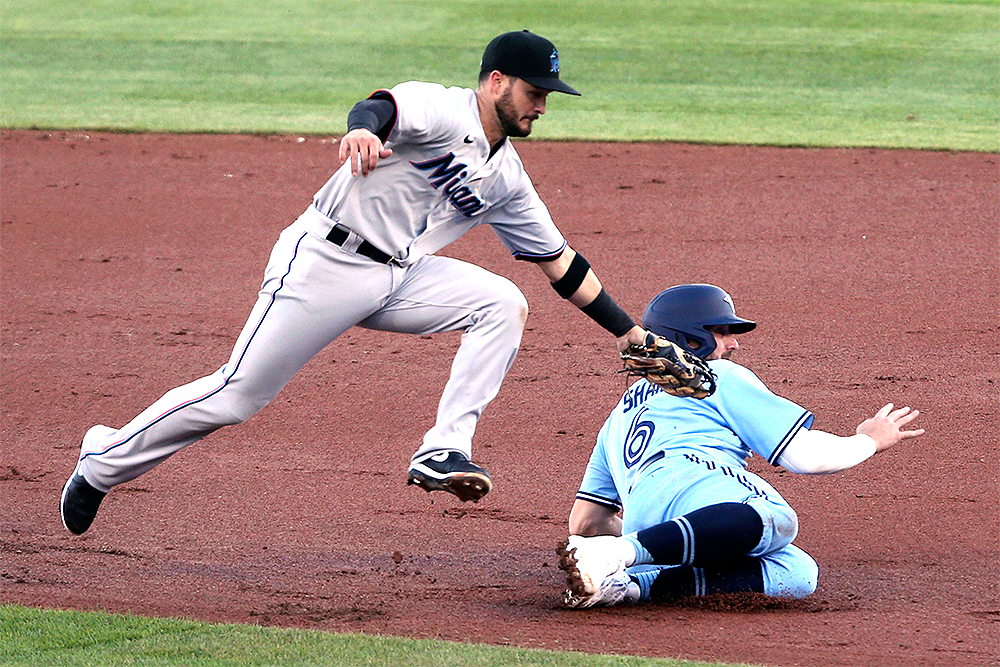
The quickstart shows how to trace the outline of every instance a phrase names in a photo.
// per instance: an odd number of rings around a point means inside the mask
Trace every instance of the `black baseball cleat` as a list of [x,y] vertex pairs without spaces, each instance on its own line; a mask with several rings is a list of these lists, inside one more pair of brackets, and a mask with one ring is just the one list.
[[472,462],[461,452],[453,450],[428,452],[413,459],[410,465],[407,484],[418,486],[426,491],[447,491],[457,496],[460,500],[477,502],[491,490],[492,486],[491,478],[487,471]]
[[107,494],[91,486],[80,473],[75,470],[63,488],[60,505],[62,521],[67,530],[78,535],[84,533],[91,525],[95,517],[101,502]]

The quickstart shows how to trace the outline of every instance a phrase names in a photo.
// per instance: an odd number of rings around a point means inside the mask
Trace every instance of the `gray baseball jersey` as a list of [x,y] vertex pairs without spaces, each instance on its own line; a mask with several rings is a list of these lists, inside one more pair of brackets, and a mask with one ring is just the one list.
[[552,259],[560,254],[566,243],[534,188],[512,143],[506,140],[493,157],[479,117],[477,101],[474,90],[420,82],[406,82],[389,90],[396,104],[398,117],[385,145],[394,153],[379,162],[379,166],[365,178],[353,177],[349,163],[339,169],[314,197],[314,208],[333,223],[342,223],[378,248],[396,257],[404,266],[438,250],[479,224],[489,223],[509,250],[518,258],[533,260]]

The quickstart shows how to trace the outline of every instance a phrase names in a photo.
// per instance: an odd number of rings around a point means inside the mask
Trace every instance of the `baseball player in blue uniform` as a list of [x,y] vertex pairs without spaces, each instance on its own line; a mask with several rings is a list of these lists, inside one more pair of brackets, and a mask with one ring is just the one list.
[[560,566],[568,575],[563,600],[570,607],[582,608],[631,601],[665,601],[720,592],[756,592],[777,597],[803,598],[816,590],[818,569],[812,557],[793,544],[798,529],[796,513],[771,485],[746,469],[747,460],[755,454],[794,473],[821,474],[845,470],[906,439],[922,435],[924,430],[903,430],[920,413],[888,404],[857,427],[855,436],[841,437],[811,428],[813,413],[771,391],[748,369],[730,360],[739,347],[737,336],[755,329],[755,322],[737,317],[731,296],[714,285],[694,284],[671,287],[655,297],[644,312],[643,326],[704,359],[717,377],[715,393],[702,400],[673,397],[645,379],[630,386],[601,428],[569,518],[570,540],[559,547]]
[[528,136],[551,91],[580,94],[561,79],[558,53],[550,40],[526,31],[501,34],[486,47],[476,90],[410,81],[375,93],[352,108],[338,154],[344,164],[316,194],[311,206],[281,234],[271,254],[257,300],[228,360],[217,372],[172,390],[122,427],[93,426],[84,436],[76,468],[64,487],[60,504],[63,523],[74,534],[88,530],[107,491],[152,469],[172,454],[221,427],[242,422],[267,405],[307,361],[352,326],[422,335],[458,330],[464,332],[437,410],[436,421],[411,459],[407,481],[429,491],[445,490],[464,500],[478,501],[493,486],[488,472],[471,461],[472,440],[480,414],[497,393],[519,347],[527,312],[525,297],[511,281],[465,262],[433,254],[475,226],[488,223],[515,258],[535,263],[557,291],[616,337],[620,351],[645,340],[646,334],[607,294],[585,258],[568,246],[536,192],[509,138]]

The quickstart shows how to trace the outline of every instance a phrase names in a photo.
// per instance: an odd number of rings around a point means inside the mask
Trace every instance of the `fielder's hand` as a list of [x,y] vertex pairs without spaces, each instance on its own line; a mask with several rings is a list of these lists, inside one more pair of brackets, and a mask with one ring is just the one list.
[[633,345],[620,354],[625,367],[624,371],[630,375],[643,377],[656,384],[664,391],[672,395],[685,397],[704,398],[714,393],[716,386],[715,375],[703,360],[693,355],[666,339],[648,332],[643,345]]
[[347,133],[340,141],[339,155],[341,162],[350,160],[352,175],[357,176],[360,169],[361,175],[366,176],[377,167],[378,161],[392,155],[392,149],[385,149],[380,139],[370,131],[365,129],[356,129]]

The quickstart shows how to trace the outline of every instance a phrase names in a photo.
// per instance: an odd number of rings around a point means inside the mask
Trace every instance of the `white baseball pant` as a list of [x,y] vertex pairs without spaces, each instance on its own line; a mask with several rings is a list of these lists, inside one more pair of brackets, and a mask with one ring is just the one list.
[[307,361],[352,326],[422,335],[457,330],[465,330],[440,401],[434,426],[426,433],[416,454],[438,449],[455,449],[471,456],[471,441],[482,410],[496,395],[519,347],[528,308],[522,293],[512,282],[477,266],[456,259],[426,255],[408,267],[379,263],[329,242],[314,216],[303,216],[283,231],[272,251],[258,299],[236,343],[229,361],[215,373],[171,390],[119,430],[95,426],[83,440],[79,470],[91,485],[102,491],[140,476],[174,453],[219,428],[244,421],[268,404]]

